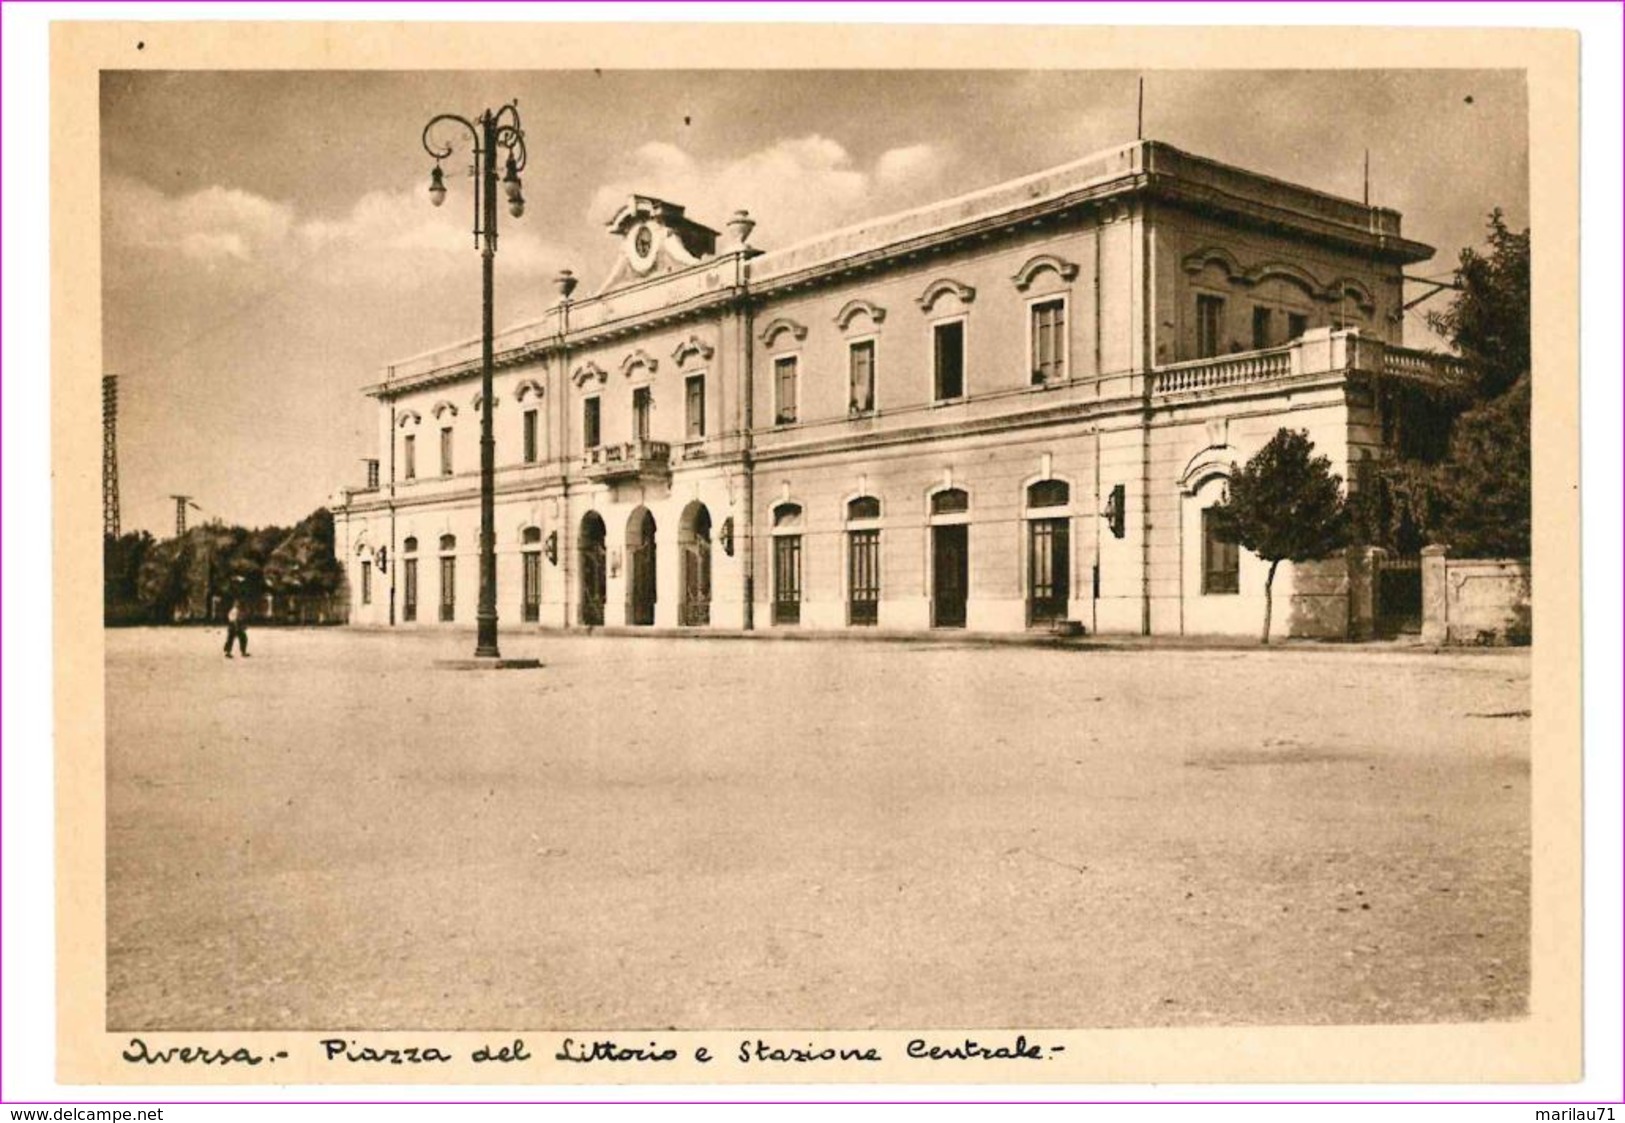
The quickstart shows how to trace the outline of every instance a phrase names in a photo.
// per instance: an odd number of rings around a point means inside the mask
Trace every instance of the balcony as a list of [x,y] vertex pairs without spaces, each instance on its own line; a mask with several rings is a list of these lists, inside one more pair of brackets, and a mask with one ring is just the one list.
[[1311,376],[1360,373],[1426,385],[1447,392],[1465,388],[1471,375],[1462,361],[1452,356],[1386,344],[1353,331],[1315,330],[1284,346],[1162,366],[1153,370],[1151,391],[1154,396],[1179,395],[1206,396],[1217,395],[1258,384]]
[[650,440],[640,440],[615,444],[602,445],[585,450],[582,459],[582,471],[588,479],[600,482],[622,482],[631,480],[668,481],[671,474],[671,448],[670,443]]

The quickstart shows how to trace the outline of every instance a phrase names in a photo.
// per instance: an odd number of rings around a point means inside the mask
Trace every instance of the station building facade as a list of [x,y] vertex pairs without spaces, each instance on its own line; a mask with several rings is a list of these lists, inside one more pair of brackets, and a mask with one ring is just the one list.
[[[1252,634],[1261,622],[1265,563],[1212,537],[1206,512],[1223,499],[1228,473],[1283,427],[1305,430],[1346,480],[1358,460],[1384,455],[1393,385],[1458,377],[1453,360],[1401,347],[1402,269],[1434,251],[1402,237],[1400,215],[1140,140],[986,190],[766,252],[752,245],[753,221],[738,211],[719,234],[664,200],[634,195],[608,224],[624,250],[599,291],[582,297],[568,272],[557,279],[557,302],[540,320],[500,333],[494,343],[498,612],[504,629],[613,626],[1014,631],[1073,623],[1092,633]],[[378,462],[366,488],[346,491],[334,514],[356,624],[413,628],[472,625],[478,598],[480,343],[477,339],[391,365],[367,393],[378,401]],[[1348,564],[1342,559],[1280,569],[1275,630],[1282,634],[1345,637],[1353,625]]]

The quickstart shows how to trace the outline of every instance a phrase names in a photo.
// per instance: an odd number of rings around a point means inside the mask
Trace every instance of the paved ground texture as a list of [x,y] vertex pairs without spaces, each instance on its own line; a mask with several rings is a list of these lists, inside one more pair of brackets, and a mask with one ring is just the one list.
[[1529,970],[1529,657],[1521,652],[1440,654],[1304,648],[1270,651],[1076,650],[913,643],[784,643],[604,637],[507,638],[503,654],[541,656],[543,671],[461,672],[433,669],[433,657],[469,654],[469,638],[256,629],[250,660],[222,660],[217,630],[114,631],[108,634],[108,993],[110,1029],[1083,1027],[1449,1021],[1516,1017],[1526,1010]]

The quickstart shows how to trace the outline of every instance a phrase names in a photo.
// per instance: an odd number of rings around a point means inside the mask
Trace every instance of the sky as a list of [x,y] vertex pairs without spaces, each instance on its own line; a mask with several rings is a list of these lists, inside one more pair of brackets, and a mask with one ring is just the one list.
[[[363,458],[376,455],[375,403],[360,393],[392,361],[478,335],[481,263],[471,234],[472,198],[466,156],[445,162],[450,195],[442,209],[429,206],[422,127],[442,111],[467,117],[517,98],[530,152],[522,219],[501,216],[495,283],[497,328],[537,317],[553,300],[552,275],[568,266],[592,292],[607,274],[617,249],[604,223],[630,192],[661,196],[718,230],[735,208],[757,219],[752,245],[771,250],[821,231],[1015,178],[1134,139],[1137,71],[799,71],[269,72],[104,71],[101,94],[104,371],[120,375],[119,463],[122,528],[172,534],[175,493],[194,495],[200,517],[247,525],[291,524],[364,476]],[[1145,136],[1245,168],[1358,200],[1365,150],[1370,149],[1372,202],[1402,211],[1405,234],[1439,250],[1411,273],[1448,275],[1462,246],[1482,244],[1486,213],[1499,206],[1517,230],[1528,224],[1527,98],[1521,71],[1146,71]],[[1409,345],[1435,345],[1420,315],[1405,324]]]

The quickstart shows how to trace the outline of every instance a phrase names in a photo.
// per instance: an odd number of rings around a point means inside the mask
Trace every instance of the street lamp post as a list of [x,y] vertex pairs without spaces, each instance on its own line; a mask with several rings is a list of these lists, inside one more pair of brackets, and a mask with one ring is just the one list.
[[525,142],[516,100],[494,111],[486,109],[474,123],[456,114],[441,114],[431,119],[423,130],[422,146],[435,160],[428,191],[433,205],[441,206],[447,193],[440,162],[452,154],[452,143],[438,144],[430,137],[438,124],[453,123],[467,130],[473,144],[475,189],[474,208],[474,238],[482,256],[482,359],[480,468],[479,597],[476,615],[477,628],[476,659],[500,659],[497,638],[496,571],[494,542],[493,325],[494,258],[497,245],[498,148],[507,151],[501,183],[513,218],[523,215],[524,203],[519,175],[526,163]]

